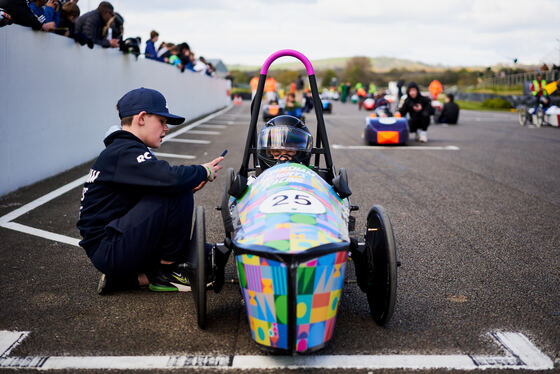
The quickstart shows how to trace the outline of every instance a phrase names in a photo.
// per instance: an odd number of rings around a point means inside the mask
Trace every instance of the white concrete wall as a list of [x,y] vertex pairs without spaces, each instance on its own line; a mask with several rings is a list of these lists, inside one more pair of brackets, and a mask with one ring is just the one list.
[[95,158],[104,147],[102,139],[109,126],[120,124],[115,107],[119,98],[128,91],[142,86],[159,90],[166,98],[171,112],[186,117],[187,121],[226,106],[229,100],[226,94],[226,81],[191,72],[183,73],[169,65],[124,54],[119,51],[99,48],[90,49],[62,36],[35,31],[16,25],[0,28],[0,196],[16,189],[36,182]]

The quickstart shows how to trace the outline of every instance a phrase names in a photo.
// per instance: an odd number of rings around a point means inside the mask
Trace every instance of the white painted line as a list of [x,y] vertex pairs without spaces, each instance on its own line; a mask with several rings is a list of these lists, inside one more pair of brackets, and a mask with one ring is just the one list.
[[216,129],[225,129],[229,126],[225,125],[217,124],[202,124],[204,125],[200,125],[196,128]]
[[190,132],[189,130],[189,134],[202,135],[219,135],[222,133],[218,131],[194,130],[191,130]]
[[28,212],[50,201],[75,188],[84,184],[87,177],[87,175],[75,180],[25,205],[1,217],[0,218],[0,224],[3,224],[7,222],[11,221]]
[[104,356],[62,356],[52,357],[48,356],[8,357],[7,353],[29,334],[10,331],[0,331],[0,347],[6,347],[6,354],[0,356],[0,367],[13,368],[24,368],[48,370],[61,369],[119,369],[124,370],[147,369],[209,368],[232,369],[272,369],[276,368],[293,369],[408,369],[412,370],[431,369],[462,370],[500,369],[545,370],[555,369],[553,361],[545,355],[522,334],[508,332],[502,333],[490,332],[495,341],[509,354],[505,356],[436,355],[361,355],[265,356],[246,355],[230,356]]
[[184,159],[196,159],[196,156],[190,155],[172,154],[168,153],[154,152],[154,156],[155,155],[159,157],[175,158]]
[[[52,200],[73,189],[83,185],[89,175],[85,175],[21,207],[1,217],[0,218],[0,226],[17,231],[29,234],[47,239],[78,246],[79,239],[77,239],[43,230],[15,223],[11,221],[40,206]],[[234,106],[229,106],[223,109],[189,125],[165,137],[162,141],[170,140],[177,136],[182,134],[200,125],[205,122],[230,110]],[[196,156],[167,154],[163,153],[154,153],[163,157],[191,159],[197,158]]]
[[217,112],[203,118],[187,126],[168,135],[163,138],[163,142],[164,142],[182,134],[208,121],[213,118],[223,114],[224,113],[230,110],[230,109],[234,107],[231,105]]
[[508,351],[514,356],[516,356],[528,366],[537,369],[541,369],[545,370],[553,366],[552,360],[538,349],[525,335],[519,333],[505,332],[495,332],[491,333],[491,336]]
[[0,226],[6,228],[32,235],[55,241],[79,247],[79,243],[80,239],[78,239],[63,235],[39,229],[24,225],[14,222],[1,223]]
[[12,350],[18,345],[19,345],[24,338],[30,333],[28,332],[7,331],[3,330],[4,331],[0,331],[0,357],[7,357]]
[[177,139],[172,139],[168,141],[173,142],[184,143],[199,144],[209,144],[212,142],[207,140],[189,139],[181,139],[175,138]]
[[333,147],[335,149],[342,149],[365,150],[369,150],[373,149],[377,150],[381,149],[386,150],[444,150],[460,150],[460,148],[452,145],[448,146],[407,146],[409,145],[401,146],[379,146],[357,145],[349,146],[334,144]]

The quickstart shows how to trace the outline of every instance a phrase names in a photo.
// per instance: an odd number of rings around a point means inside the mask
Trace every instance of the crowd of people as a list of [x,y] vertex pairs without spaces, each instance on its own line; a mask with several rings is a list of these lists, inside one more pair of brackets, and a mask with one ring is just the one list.
[[[97,8],[82,15],[77,4],[79,0],[0,0],[0,27],[14,23],[47,32],[52,32],[72,38],[82,45],[87,45],[90,49],[97,45],[106,48],[117,48],[126,53],[140,54],[141,37],[123,39],[124,31],[124,19],[114,8],[110,2],[104,1],[100,2]],[[156,50],[155,44],[160,36],[156,31],[152,31],[149,39],[146,44],[145,57],[173,65],[183,71],[188,70],[205,74],[209,76],[215,76],[215,67],[202,57],[196,58],[194,53],[186,42],[178,44],[162,42]]]
[[188,43],[185,42],[178,44],[167,42],[161,42],[157,49],[155,45],[159,38],[159,33],[153,29],[150,34],[150,38],[146,43],[145,52],[144,54],[146,58],[170,64],[183,71],[187,70],[195,72],[203,73],[209,76],[214,76],[215,72],[215,67],[201,56],[196,58]]

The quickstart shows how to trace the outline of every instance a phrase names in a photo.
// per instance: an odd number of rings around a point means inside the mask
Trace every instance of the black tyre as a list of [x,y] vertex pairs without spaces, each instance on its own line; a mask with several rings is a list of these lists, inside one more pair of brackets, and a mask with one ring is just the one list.
[[521,126],[525,126],[527,124],[528,120],[528,112],[526,107],[521,107],[519,110],[519,122]]
[[205,234],[205,220],[204,207],[198,206],[196,210],[195,226],[193,235],[195,235],[194,242],[196,252],[196,256],[194,276],[192,287],[197,313],[197,321],[200,328],[205,330],[206,326],[207,302],[206,286],[207,280],[207,257],[205,249],[205,243],[206,239]]
[[372,317],[377,324],[383,326],[390,320],[393,314],[396,300],[397,278],[397,258],[395,241],[391,223],[388,215],[381,206],[375,206],[368,212],[367,223],[367,230],[365,236],[366,253],[368,265],[368,283],[366,293]]
[[542,107],[538,107],[536,113],[536,117],[535,126],[538,127],[542,127],[544,124],[544,118],[545,114],[543,109]]
[[235,176],[235,172],[233,168],[228,168],[226,172],[225,181],[225,185],[221,203],[220,208],[226,237],[230,239],[234,229],[230,212],[229,207],[229,200],[230,196],[228,192],[230,188]]

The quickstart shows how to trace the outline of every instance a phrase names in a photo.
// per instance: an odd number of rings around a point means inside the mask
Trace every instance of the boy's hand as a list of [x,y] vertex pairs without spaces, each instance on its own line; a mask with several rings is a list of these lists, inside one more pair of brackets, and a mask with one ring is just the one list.
[[217,173],[221,168],[222,170],[222,166],[218,165],[218,164],[225,158],[221,156],[217,158],[208,163],[202,165],[207,171],[207,180],[211,182],[216,179],[217,175]]

